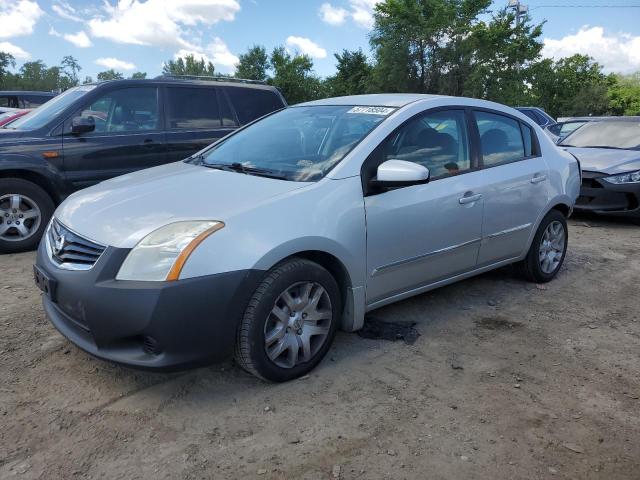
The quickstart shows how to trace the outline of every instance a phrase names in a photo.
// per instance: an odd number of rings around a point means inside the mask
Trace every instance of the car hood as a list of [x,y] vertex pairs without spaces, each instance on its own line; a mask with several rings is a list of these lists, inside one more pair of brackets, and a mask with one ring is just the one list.
[[228,222],[230,218],[247,209],[254,208],[269,199],[310,185],[310,183],[286,181],[214,169],[178,162],[114,178],[76,193],[67,198],[56,211],[55,216],[60,222],[77,233],[100,244],[122,248],[131,248],[153,230],[170,223],[186,220],[216,220]]
[[12,140],[24,136],[24,131],[13,130],[8,128],[0,128],[0,142],[5,141]]
[[640,170],[640,151],[632,150],[623,150],[596,148],[565,147],[566,150],[576,156],[580,161],[582,170],[602,173],[610,175],[636,170]]

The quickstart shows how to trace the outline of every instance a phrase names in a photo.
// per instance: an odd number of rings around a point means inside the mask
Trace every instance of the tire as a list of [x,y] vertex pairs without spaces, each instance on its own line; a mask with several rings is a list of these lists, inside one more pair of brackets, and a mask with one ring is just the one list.
[[[15,178],[1,178],[0,183],[0,253],[12,253],[36,249],[41,238],[54,211],[55,206],[50,196],[38,185],[26,180]],[[27,216],[37,214],[37,216],[26,218]],[[15,197],[20,200],[14,202]]]
[[288,381],[304,375],[313,369],[328,352],[338,327],[342,310],[340,290],[333,276],[323,267],[307,259],[293,258],[273,267],[255,290],[248,304],[237,332],[235,358],[239,365],[248,372],[267,381],[280,382]]
[[[568,240],[568,230],[565,216],[557,210],[551,210],[543,219],[539,226],[530,248],[525,259],[517,263],[516,267],[524,278],[532,282],[541,283],[546,283],[552,280],[557,274],[561,268],[566,255]],[[562,235],[562,240],[555,239],[552,246],[548,242],[549,237],[545,237],[548,228],[553,225],[554,230],[561,227]],[[547,257],[543,260],[543,250],[547,251]],[[562,247],[562,253],[558,252],[557,247]],[[554,259],[551,262],[552,254]]]

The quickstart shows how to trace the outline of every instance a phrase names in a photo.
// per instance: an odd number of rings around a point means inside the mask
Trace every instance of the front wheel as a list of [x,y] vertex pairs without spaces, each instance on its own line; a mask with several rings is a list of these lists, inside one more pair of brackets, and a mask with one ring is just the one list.
[[247,307],[237,334],[236,352],[235,357],[240,366],[250,373],[269,381],[284,382],[301,376],[312,370],[323,358],[331,346],[339,321],[341,309],[341,298],[339,288],[333,276],[320,265],[305,259],[294,258],[278,265],[271,270],[255,291]]
[[10,253],[30,250],[36,248],[41,237],[54,210],[54,204],[51,198],[41,187],[29,181],[16,178],[1,178],[0,183],[0,253]]
[[528,253],[524,260],[518,263],[517,267],[527,280],[538,283],[545,283],[551,281],[558,273],[564,261],[568,243],[568,233],[566,219],[562,213],[557,210],[551,210],[543,219],[539,226]]

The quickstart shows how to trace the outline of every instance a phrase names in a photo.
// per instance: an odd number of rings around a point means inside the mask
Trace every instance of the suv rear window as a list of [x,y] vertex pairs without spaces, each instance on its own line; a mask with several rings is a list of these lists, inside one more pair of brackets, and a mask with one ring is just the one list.
[[267,114],[284,107],[282,100],[274,91],[253,88],[231,87],[227,87],[227,91],[237,114],[240,123],[245,124],[250,122]]
[[169,87],[167,91],[168,119],[168,127],[171,129],[185,129],[216,128],[221,126],[220,114],[217,97],[216,89],[206,88]]

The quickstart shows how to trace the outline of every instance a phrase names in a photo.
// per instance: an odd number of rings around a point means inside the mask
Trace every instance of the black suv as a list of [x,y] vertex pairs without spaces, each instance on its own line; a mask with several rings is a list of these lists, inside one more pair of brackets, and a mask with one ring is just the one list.
[[0,129],[0,253],[23,251],[36,246],[57,204],[74,191],[113,177],[137,170],[184,159],[241,126],[271,112],[287,106],[285,100],[276,88],[257,82],[217,78],[207,80],[161,77],[151,80],[120,80],[80,86],[67,90],[32,112]]

